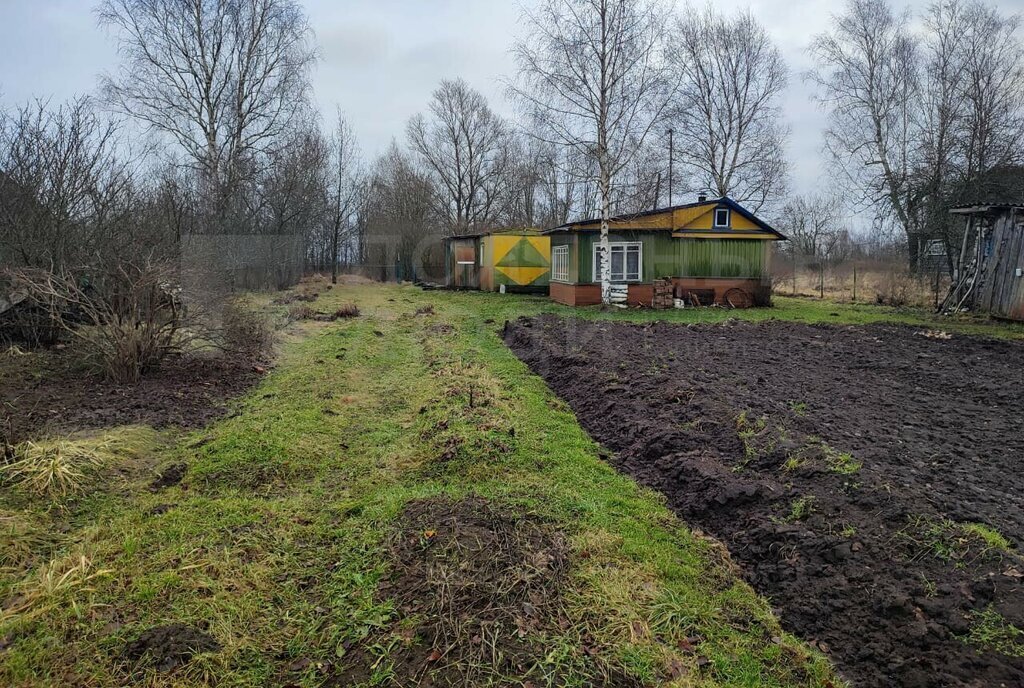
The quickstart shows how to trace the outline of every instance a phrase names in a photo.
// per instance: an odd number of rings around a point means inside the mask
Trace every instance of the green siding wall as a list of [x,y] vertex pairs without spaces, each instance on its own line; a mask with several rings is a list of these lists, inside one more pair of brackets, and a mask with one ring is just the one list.
[[764,241],[754,240],[683,239],[679,242],[687,244],[681,255],[682,276],[697,277],[759,278],[764,276],[765,268],[765,255],[768,244]]
[[[770,243],[762,240],[736,239],[675,239],[666,231],[653,232],[622,232],[610,234],[610,241],[642,242],[643,248],[642,282],[649,283],[660,277],[706,277],[761,278],[766,275],[766,256]],[[594,245],[599,242],[599,235],[594,233],[561,234],[552,236],[552,246],[570,245],[569,264],[569,283],[592,284]]]

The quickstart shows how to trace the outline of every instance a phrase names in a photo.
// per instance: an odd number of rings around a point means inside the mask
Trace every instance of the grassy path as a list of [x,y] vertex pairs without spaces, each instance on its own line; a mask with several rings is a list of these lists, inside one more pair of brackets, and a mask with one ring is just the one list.
[[[613,472],[564,405],[502,345],[497,332],[504,319],[547,310],[569,312],[541,298],[424,292],[411,287],[343,286],[324,292],[315,307],[325,312],[352,300],[364,314],[348,322],[303,324],[287,337],[279,364],[262,385],[238,403],[236,414],[194,434],[158,436],[145,429],[122,429],[123,449],[88,496],[52,506],[8,488],[0,495],[0,600],[0,683],[7,685],[217,685],[221,686],[336,685],[348,664],[373,659],[367,682],[387,686],[402,678],[390,665],[396,646],[420,643],[390,597],[376,592],[391,568],[388,546],[403,508],[412,501],[442,495],[455,501],[473,494],[541,520],[567,538],[569,569],[560,594],[562,623],[531,630],[528,640],[542,650],[535,674],[554,685],[592,685],[610,672],[646,685],[711,686],[835,686],[826,661],[780,631],[767,606],[740,579],[721,547],[692,533],[669,513],[658,497]],[[698,320],[776,317],[817,322],[899,320],[929,328],[932,319],[869,308],[806,303],[786,298],[775,311],[620,312],[599,317]],[[187,623],[211,635],[219,646],[168,673],[127,658],[123,649],[146,629],[173,622]],[[180,462],[189,466],[183,483],[157,492],[147,488],[156,470]],[[1014,337],[1024,331],[959,320],[941,327]],[[505,685],[526,685],[508,675]]]

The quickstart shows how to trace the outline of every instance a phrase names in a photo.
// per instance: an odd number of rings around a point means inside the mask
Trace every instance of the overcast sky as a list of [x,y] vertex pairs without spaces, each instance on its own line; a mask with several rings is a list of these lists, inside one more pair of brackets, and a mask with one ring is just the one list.
[[[440,79],[462,77],[486,95],[497,112],[511,114],[500,80],[515,69],[509,50],[519,28],[519,3],[503,0],[304,0],[323,57],[314,74],[314,95],[329,120],[337,103],[344,109],[368,158],[383,151],[393,138],[403,138],[406,119],[424,108]],[[60,100],[95,89],[98,74],[114,67],[118,58],[111,38],[97,25],[90,0],[0,0],[0,89],[5,107],[39,96]],[[812,36],[828,27],[831,15],[843,6],[838,0],[720,0],[714,5],[726,11],[749,7],[781,47],[792,74],[784,103],[785,115],[792,132],[789,146],[794,191],[815,191],[828,177],[820,154],[824,117],[811,100],[811,90],[800,77],[810,67],[805,50]],[[998,4],[1006,12],[1024,12],[1024,0],[1003,0]],[[921,9],[928,0],[916,0],[902,5]]]

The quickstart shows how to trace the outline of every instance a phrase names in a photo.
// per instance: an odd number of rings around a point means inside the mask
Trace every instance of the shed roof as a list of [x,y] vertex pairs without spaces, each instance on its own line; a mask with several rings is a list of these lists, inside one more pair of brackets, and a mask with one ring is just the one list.
[[507,228],[467,234],[455,235],[449,237],[445,237],[445,240],[472,239],[478,239],[486,236],[497,235],[530,236],[538,236],[544,233],[539,228],[525,227],[523,228]]
[[977,202],[956,206],[951,208],[949,212],[952,214],[964,215],[981,214],[987,214],[1004,210],[1024,210],[1024,204],[1013,202],[998,202],[994,203],[990,202]]

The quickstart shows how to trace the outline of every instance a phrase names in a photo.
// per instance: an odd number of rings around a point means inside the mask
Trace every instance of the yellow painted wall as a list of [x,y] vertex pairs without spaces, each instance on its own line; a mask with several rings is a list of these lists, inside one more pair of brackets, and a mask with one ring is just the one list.
[[[720,205],[714,200],[704,204],[633,218],[627,218],[610,222],[610,230],[623,229],[705,230],[718,232],[741,231],[747,235],[742,238],[750,238],[749,232],[763,232],[762,227],[734,210],[730,214],[731,227],[727,228],[713,228],[714,210]],[[574,225],[574,228],[584,230],[600,230],[600,220]]]

